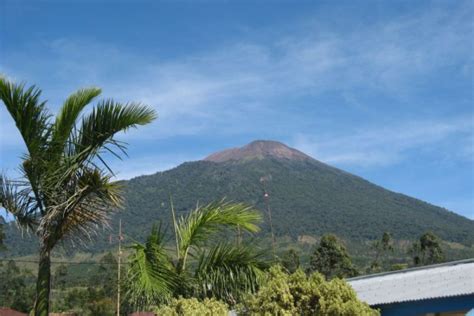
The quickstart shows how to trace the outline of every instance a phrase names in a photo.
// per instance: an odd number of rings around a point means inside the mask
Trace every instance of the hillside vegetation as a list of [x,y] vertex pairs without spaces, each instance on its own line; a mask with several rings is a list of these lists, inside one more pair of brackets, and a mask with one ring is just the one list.
[[[141,176],[124,182],[126,200],[125,209],[113,218],[111,225],[117,227],[118,216],[122,218],[125,234],[132,240],[143,241],[153,224],[160,220],[167,227],[171,221],[170,200],[172,196],[177,214],[182,214],[195,207],[196,203],[203,204],[224,198],[232,201],[249,203],[265,213],[264,193],[261,179],[265,179],[276,234],[279,238],[286,236],[292,240],[317,238],[326,233],[333,233],[350,243],[359,243],[377,238],[385,232],[390,232],[395,240],[413,240],[426,231],[433,231],[445,241],[471,247],[474,241],[474,221],[444,209],[402,194],[395,193],[373,184],[359,177],[317,161],[299,152],[287,152],[288,147],[276,142],[257,142],[257,148],[247,148],[253,144],[247,145],[244,153],[234,150],[234,155],[216,153],[206,160],[185,163],[173,169],[151,175]],[[31,241],[18,239],[18,234],[10,227],[7,231],[7,244],[19,245],[13,251],[31,252]],[[102,251],[109,248],[109,232],[98,235],[91,247],[92,251]],[[262,226],[260,237],[268,237],[269,226],[267,220]],[[219,162],[211,161],[217,157]]]

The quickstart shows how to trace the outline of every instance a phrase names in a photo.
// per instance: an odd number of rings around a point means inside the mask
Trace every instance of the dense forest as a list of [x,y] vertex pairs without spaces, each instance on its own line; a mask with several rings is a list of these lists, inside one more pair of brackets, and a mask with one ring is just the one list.
[[[403,246],[393,240],[389,233],[385,233],[365,247],[369,252],[365,263],[355,260],[352,249],[335,235],[329,234],[323,236],[316,244],[302,248],[285,248],[285,244],[280,242],[277,246],[278,254],[272,260],[270,249],[261,248],[267,255],[265,261],[275,267],[279,266],[288,273],[299,273],[303,271],[309,274],[316,272],[320,273],[329,280],[336,278],[345,278],[368,273],[403,269],[414,266],[438,263],[449,257],[446,246],[439,237],[431,233],[422,234],[410,245]],[[79,315],[114,315],[117,301],[117,274],[118,270],[117,251],[94,256],[83,254],[77,254],[73,256],[53,256],[53,265],[51,301],[53,312],[73,312]],[[34,299],[34,280],[36,272],[35,257],[9,259],[0,259],[0,306],[9,306],[17,310],[27,312],[31,310]],[[121,311],[125,314],[136,309],[126,294],[130,283],[126,276],[134,256],[131,248],[126,248],[122,256],[121,272],[123,276],[121,287],[125,295],[121,303]],[[167,249],[174,249],[169,244]]]
[[[325,233],[333,233],[345,240],[354,249],[360,249],[363,254],[365,244],[386,232],[390,232],[395,240],[402,244],[409,240],[414,240],[422,232],[433,231],[445,241],[452,244],[455,257],[463,257],[464,252],[471,253],[474,239],[474,222],[447,210],[407,196],[392,192],[358,177],[314,160],[299,160],[277,159],[271,158],[221,162],[200,161],[185,163],[174,169],[147,176],[142,176],[123,182],[125,190],[125,208],[112,218],[111,225],[113,231],[118,228],[118,218],[122,219],[125,234],[129,240],[143,240],[153,224],[159,222],[168,228],[171,220],[170,205],[171,197],[178,215],[187,212],[198,205],[225,198],[231,201],[244,202],[254,206],[266,215],[263,183],[269,195],[269,202],[276,236],[281,242],[302,247],[304,243],[312,243]],[[12,246],[3,256],[27,255],[33,253],[35,244],[28,235],[22,237],[12,222],[5,228],[6,242]],[[67,252],[79,250],[99,253],[110,249],[110,229],[93,237],[93,241],[86,246],[66,243]],[[269,241],[269,224],[268,219],[262,225],[262,232],[257,236]]]
[[[260,233],[239,236],[236,231],[225,230],[221,232],[222,238],[212,239],[209,247],[218,240],[250,243],[265,253],[271,266],[280,266],[289,273],[320,273],[329,279],[336,277],[345,278],[362,274],[402,269],[414,266],[466,258],[474,255],[473,241],[474,222],[449,211],[403,195],[391,192],[358,177],[311,159],[290,160],[267,157],[254,159],[234,160],[221,162],[201,161],[187,163],[168,171],[140,177],[122,183],[125,191],[125,207],[111,220],[111,229],[100,232],[84,245],[65,240],[53,253],[52,311],[73,311],[82,315],[113,315],[116,307],[118,219],[122,219],[124,236],[123,241],[124,246],[122,274],[126,276],[135,250],[130,245],[149,240],[153,224],[159,224],[164,233],[163,249],[173,249],[172,208],[178,218],[211,201],[225,199],[253,205],[263,216]],[[30,310],[34,299],[33,281],[36,271],[35,237],[27,234],[21,236],[13,222],[7,223],[2,220],[0,224],[5,233],[0,235],[5,247],[0,252],[0,283],[9,286],[1,288],[0,303],[24,311]],[[191,309],[199,308],[199,301],[171,302]],[[121,304],[122,313],[136,309],[130,300],[124,299]],[[272,214],[272,223],[275,240],[273,252],[269,210]],[[126,294],[128,285],[135,283],[124,282],[123,287]],[[282,273],[272,270],[280,278],[287,278]],[[210,306],[220,306],[218,302],[206,302]],[[255,297],[256,301],[246,303],[259,305],[259,298]]]
[[[374,239],[385,231],[393,232],[395,239],[413,239],[422,231],[433,230],[445,240],[471,245],[474,241],[474,222],[449,211],[409,197],[386,190],[358,177],[315,161],[293,161],[281,159],[263,159],[244,162],[232,162],[216,163],[204,161],[186,163],[172,170],[149,176],[138,177],[126,183],[127,204],[124,212],[120,215],[126,223],[145,225],[152,220],[169,221],[169,196],[172,195],[178,212],[185,212],[194,207],[197,202],[204,203],[225,197],[230,200],[248,203],[265,212],[263,185],[260,180],[265,177],[276,235],[289,236],[296,240],[301,235],[318,236],[330,232],[347,239],[354,240]],[[136,237],[139,229],[130,226],[129,230]],[[268,224],[263,228],[268,233]]]

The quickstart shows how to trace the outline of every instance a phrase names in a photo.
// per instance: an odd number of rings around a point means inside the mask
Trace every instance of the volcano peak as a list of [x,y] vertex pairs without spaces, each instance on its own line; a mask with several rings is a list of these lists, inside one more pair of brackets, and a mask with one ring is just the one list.
[[232,148],[217,152],[208,156],[203,160],[207,161],[218,162],[235,161],[262,160],[260,159],[270,158],[294,160],[300,161],[309,160],[314,160],[311,157],[278,141],[266,140],[256,140],[244,146],[236,148]]

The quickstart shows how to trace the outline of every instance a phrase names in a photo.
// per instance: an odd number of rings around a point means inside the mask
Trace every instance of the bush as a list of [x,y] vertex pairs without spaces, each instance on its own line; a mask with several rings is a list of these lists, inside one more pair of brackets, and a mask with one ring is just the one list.
[[178,299],[173,299],[171,303],[165,306],[163,306],[156,311],[157,315],[164,316],[208,316],[227,316],[229,312],[228,308],[226,304],[220,301],[213,299],[207,299],[207,298],[203,301],[199,301],[195,298],[190,298],[188,299],[182,298]]
[[285,273],[279,265],[271,268],[267,280],[257,294],[248,297],[239,308],[239,314],[244,315],[277,315],[282,316],[305,315],[319,315],[323,316],[336,315],[340,316],[379,315],[378,311],[372,309],[365,303],[358,300],[354,291],[345,281],[337,278],[327,282],[324,277],[318,273],[314,273],[308,277],[300,269],[290,275]]

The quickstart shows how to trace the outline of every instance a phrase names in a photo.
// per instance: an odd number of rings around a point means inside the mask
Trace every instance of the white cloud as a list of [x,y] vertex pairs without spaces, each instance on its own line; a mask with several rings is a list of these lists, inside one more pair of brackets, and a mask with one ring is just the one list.
[[318,95],[328,91],[335,91],[341,94],[349,103],[359,107],[364,107],[354,102],[359,91],[375,91],[389,95],[394,98],[403,98],[417,87],[413,83],[434,69],[450,66],[457,62],[463,62],[462,67],[472,68],[471,48],[465,44],[471,41],[472,31],[469,12],[462,7],[454,11],[445,12],[434,9],[352,30],[346,33],[335,33],[324,29],[316,22],[302,23],[298,33],[273,35],[266,43],[237,42],[206,53],[192,54],[177,60],[167,61],[121,49],[107,43],[89,42],[61,39],[46,44],[50,58],[42,61],[30,60],[32,56],[19,56],[23,63],[30,63],[31,71],[41,73],[47,68],[58,83],[49,89],[55,99],[60,85],[62,95],[76,87],[87,84],[96,84],[105,88],[105,94],[124,100],[138,100],[155,106],[159,112],[161,119],[152,129],[145,129],[133,134],[142,137],[164,137],[195,134],[219,127],[221,133],[227,132],[230,126],[219,122],[247,115],[247,104],[258,104],[263,110],[272,108],[282,96]]
[[[123,101],[134,100],[155,106],[160,116],[156,123],[130,132],[123,139],[157,139],[183,135],[248,133],[260,131],[264,123],[268,129],[278,130],[286,117],[291,118],[302,104],[284,104],[283,99],[321,95],[329,91],[340,94],[346,102],[340,106],[350,106],[367,113],[380,105],[363,103],[359,96],[372,92],[389,96],[394,99],[402,99],[416,92],[418,80],[440,69],[457,65],[467,77],[472,74],[464,69],[473,69],[472,48],[465,43],[472,42],[472,27],[469,10],[460,6],[457,10],[443,11],[432,9],[410,15],[356,28],[345,33],[332,32],[314,21],[301,23],[298,33],[284,34],[273,33],[265,42],[235,42],[204,53],[191,54],[184,58],[164,61],[158,57],[105,43],[71,39],[61,39],[43,44],[37,56],[23,51],[9,57],[9,69],[15,69],[15,75],[28,75],[28,80],[46,80],[45,95],[55,107],[75,88],[91,84],[104,87],[104,97],[113,97]],[[353,134],[334,135],[326,138],[302,135],[294,143],[323,161],[351,164],[382,165],[402,160],[406,150],[442,141],[457,133],[472,133],[472,129],[462,122],[462,131],[451,122],[432,122],[414,118],[414,123],[357,131]],[[2,128],[0,137],[2,152],[19,143],[11,124],[4,124],[4,114],[0,112]],[[267,120],[268,114],[278,113],[279,119]],[[472,145],[463,147],[466,152],[472,152]],[[292,131],[288,130],[286,137],[291,138]]]
[[458,158],[471,160],[472,156],[465,155],[472,150],[472,135],[474,131],[474,122],[468,117],[457,117],[445,119],[403,122],[395,125],[382,126],[353,130],[348,134],[304,135],[298,135],[293,141],[293,145],[300,150],[307,153],[320,160],[331,164],[362,166],[362,167],[383,166],[399,162],[407,156],[407,151],[414,149],[421,150],[435,144],[440,149],[443,142],[451,142],[457,141],[457,148],[449,148],[455,153],[439,152],[435,155],[439,157],[446,155],[458,155]]

